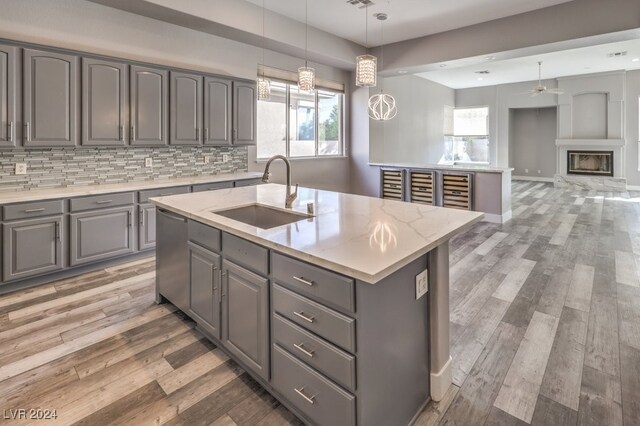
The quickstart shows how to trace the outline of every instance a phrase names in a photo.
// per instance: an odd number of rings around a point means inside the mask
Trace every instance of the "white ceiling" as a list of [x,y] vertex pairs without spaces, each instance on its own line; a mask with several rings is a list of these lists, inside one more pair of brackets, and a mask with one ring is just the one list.
[[[493,60],[489,57],[447,63],[445,67],[430,72],[420,73],[416,75],[455,89],[486,86],[527,81],[537,80],[538,76],[537,62],[542,60],[542,79],[547,79],[560,77],[618,70],[627,70],[640,69],[640,39],[630,40],[593,46],[502,60]],[[627,56],[608,58],[608,53],[628,51]],[[480,75],[475,72],[487,69],[491,73],[487,75]]]
[[[372,16],[376,13],[383,12],[388,14],[389,18],[384,24],[384,44],[411,39],[493,20],[567,2],[572,0],[373,0],[375,5],[368,7],[369,25],[368,46],[377,46],[381,44],[381,32],[380,23]],[[309,25],[365,46],[365,11],[342,0],[307,0],[308,4],[308,19]],[[305,0],[264,0],[265,8],[303,23],[305,16]],[[263,0],[246,0],[259,6],[263,5]]]

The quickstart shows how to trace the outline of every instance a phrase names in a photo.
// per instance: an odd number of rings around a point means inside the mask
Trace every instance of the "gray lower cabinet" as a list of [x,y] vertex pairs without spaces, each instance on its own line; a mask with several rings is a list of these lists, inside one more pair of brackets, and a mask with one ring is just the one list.
[[206,328],[207,332],[217,339],[221,338],[220,328],[221,310],[220,312],[221,292],[221,256],[194,243],[189,241],[190,281],[190,311],[203,321],[198,321],[199,325]]
[[28,49],[24,49],[23,69],[24,111],[23,115],[24,127],[23,145],[27,147],[46,146],[74,146],[78,144],[79,138],[79,60],[77,56],[51,52]]
[[130,104],[131,112],[130,144],[136,146],[151,146],[166,145],[168,141],[168,104],[169,100],[168,91],[168,71],[154,68],[131,65],[130,70],[131,100]]
[[156,245],[156,209],[154,205],[150,204],[140,204],[138,208],[138,229],[139,237],[138,246],[139,250],[145,250],[154,248]]
[[222,264],[222,342],[226,349],[238,358],[245,366],[264,379],[269,381],[269,280],[235,264],[225,259]]
[[204,145],[230,145],[232,142],[232,122],[231,118],[232,106],[232,81],[220,78],[206,77],[204,80]]
[[199,75],[176,72],[171,72],[171,109],[170,107],[171,115],[170,127],[171,131],[170,144],[177,145],[197,145],[201,143],[202,139],[201,128],[202,130],[202,93],[203,77]]
[[70,214],[71,231],[70,236],[70,262],[72,266],[106,259],[121,255],[130,254],[135,251],[134,243],[133,206],[121,207]]
[[42,274],[62,269],[63,265],[63,246],[62,235],[64,235],[64,223],[62,215],[49,217],[21,220],[4,223],[2,227],[3,231],[3,280],[7,281],[19,279]]
[[259,179],[248,179],[246,180],[241,180],[235,181],[235,187],[241,187],[252,186],[261,185],[263,180]]
[[256,88],[254,83],[240,82],[236,81],[233,84],[233,144],[240,145],[256,145],[256,133],[257,121],[256,117],[257,109],[257,103]]
[[129,81],[127,64],[116,62],[82,57],[82,145],[89,146],[120,146],[126,144],[125,131],[128,127]]
[[21,133],[19,130],[19,121],[18,116],[20,108],[18,103],[21,98],[21,87],[19,83],[18,63],[18,48],[4,45],[0,45],[0,148],[5,147],[15,147]]

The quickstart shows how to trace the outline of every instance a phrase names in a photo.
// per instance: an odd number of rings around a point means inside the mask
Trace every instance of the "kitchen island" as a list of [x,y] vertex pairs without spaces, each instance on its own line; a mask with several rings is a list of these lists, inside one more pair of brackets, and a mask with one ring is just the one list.
[[483,214],[305,188],[300,188],[292,209],[284,209],[287,186],[271,184],[150,199],[158,207],[157,302],[169,300],[197,322],[198,328],[299,417],[310,424],[409,425],[429,400],[441,400],[451,383],[451,358],[449,354],[449,264],[448,241],[482,219]]

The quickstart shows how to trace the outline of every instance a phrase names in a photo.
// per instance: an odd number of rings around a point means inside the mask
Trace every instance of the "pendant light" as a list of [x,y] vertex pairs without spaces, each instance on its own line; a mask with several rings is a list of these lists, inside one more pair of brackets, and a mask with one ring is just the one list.
[[262,0],[262,5],[262,63],[260,68],[262,72],[259,76],[257,80],[257,99],[267,101],[270,97],[270,80],[266,78],[264,73],[265,53],[265,0]]
[[[375,56],[368,54],[356,56],[356,85],[360,87],[372,87],[376,86],[377,81],[377,59]],[[368,7],[365,5],[365,46],[368,50]]]
[[[385,93],[381,83],[380,92],[371,96],[368,103],[368,114],[371,119],[378,121],[387,121],[393,119],[397,114],[397,107],[395,97]],[[379,13],[374,16],[381,22],[381,51],[380,55],[381,59],[381,68],[383,64],[383,49],[384,43],[383,22],[389,17],[383,13]]]
[[305,0],[305,66],[298,69],[298,86],[300,91],[305,92],[313,92],[315,89],[315,69],[308,66],[308,0]]

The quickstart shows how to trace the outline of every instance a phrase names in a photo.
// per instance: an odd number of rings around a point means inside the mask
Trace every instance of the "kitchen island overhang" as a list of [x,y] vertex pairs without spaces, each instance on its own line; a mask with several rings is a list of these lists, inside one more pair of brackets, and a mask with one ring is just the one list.
[[[288,309],[289,305],[267,306],[270,315],[262,318],[273,327],[281,322],[300,333],[314,332],[308,338],[318,338],[320,345],[336,343],[334,352],[353,360],[353,394],[351,403],[354,407],[353,423],[362,424],[380,415],[374,407],[383,403],[384,389],[370,389],[394,379],[379,372],[366,374],[365,370],[386,368],[407,379],[424,371],[425,380],[417,379],[406,395],[394,395],[388,402],[402,407],[388,410],[389,420],[407,419],[407,410],[415,410],[418,399],[440,401],[451,384],[451,358],[449,354],[449,262],[448,241],[482,219],[482,213],[461,211],[306,188],[301,188],[291,210],[305,216],[308,203],[314,203],[315,216],[269,229],[263,229],[225,217],[214,212],[245,206],[258,205],[283,210],[286,189],[284,185],[269,184],[258,186],[155,198],[151,200],[159,209],[199,225],[210,227],[222,235],[219,256],[223,261],[240,263],[262,254],[247,252],[245,257],[230,253],[240,241],[265,249],[265,267],[247,264],[248,271],[260,272],[269,288],[269,304],[276,304],[282,297],[293,303],[307,303],[307,310],[336,310],[334,317],[350,324],[351,340],[340,340],[339,336],[327,337],[307,323],[309,317],[296,323],[284,317],[278,309]],[[324,414],[312,413],[320,404],[302,400],[307,405],[300,407],[292,399],[302,398],[299,391],[291,398],[277,389],[289,386],[287,375],[279,372],[293,367],[298,361],[282,348],[275,329],[266,330],[267,348],[262,366],[256,378],[298,415],[312,422],[318,422]],[[287,268],[288,258],[294,271],[302,263],[317,270],[318,282],[323,283],[322,270],[345,277],[345,284],[333,284],[329,276],[329,292],[324,294],[321,283],[318,290],[281,284],[287,281],[278,268]],[[310,360],[309,374],[323,373],[318,379],[329,378],[327,387],[343,379]],[[416,277],[426,269],[428,273],[428,295],[417,295]],[[347,297],[340,285],[353,286],[353,311],[345,310]],[[172,223],[158,220],[158,239],[162,240],[163,227]],[[158,298],[175,302],[158,286]],[[230,278],[220,276],[220,288],[227,289]],[[222,323],[229,322],[231,313],[222,308]],[[249,357],[247,362],[238,361],[246,368],[256,363]],[[191,306],[184,302],[180,308],[190,315]],[[214,340],[224,347],[225,341],[213,335]],[[206,327],[201,327],[208,336],[213,336]],[[306,277],[292,276],[303,283]],[[335,329],[339,331],[343,324],[338,322]],[[273,378],[270,369],[272,363],[275,370]],[[161,259],[159,246],[159,281]],[[276,259],[284,259],[283,264],[277,264]],[[230,343],[233,352],[238,346]],[[405,367],[390,364],[405,363]],[[395,392],[393,383],[388,390]]]

